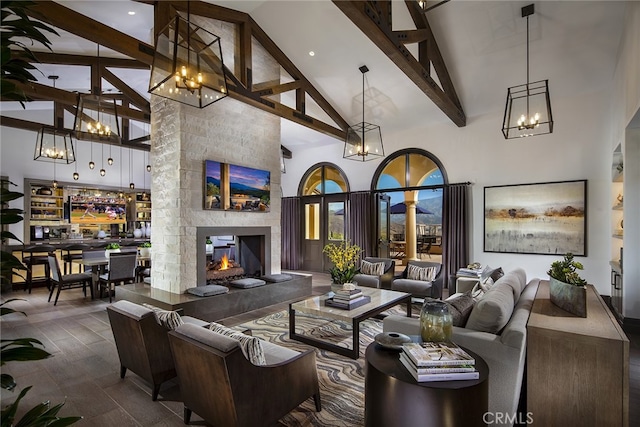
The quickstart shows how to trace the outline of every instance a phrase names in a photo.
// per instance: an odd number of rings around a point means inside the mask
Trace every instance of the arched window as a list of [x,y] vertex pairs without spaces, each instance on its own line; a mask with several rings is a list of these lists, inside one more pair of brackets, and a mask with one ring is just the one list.
[[318,163],[310,168],[304,175],[301,181],[298,192],[299,196],[305,196],[340,193],[347,193],[349,190],[349,185],[346,177],[343,171],[336,166],[330,163]]
[[[415,237],[417,255],[421,257],[425,254],[439,253],[442,237],[442,224],[443,190],[447,180],[446,174],[439,160],[429,152],[419,149],[408,149],[399,151],[391,155],[378,167],[372,181],[372,191],[389,196],[389,228],[391,255],[400,257],[410,254],[404,242],[413,241],[413,227],[415,221]],[[407,205],[415,205],[416,213],[415,217],[409,222],[407,216]],[[407,223],[412,224],[411,230],[407,230]]]

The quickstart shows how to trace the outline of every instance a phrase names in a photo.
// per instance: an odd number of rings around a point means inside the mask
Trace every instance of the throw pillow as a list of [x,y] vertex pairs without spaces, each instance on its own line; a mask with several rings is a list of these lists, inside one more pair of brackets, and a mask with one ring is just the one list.
[[407,269],[407,279],[426,281],[434,281],[437,271],[437,267],[419,267],[412,264],[408,264]]
[[360,270],[362,274],[377,276],[380,276],[384,274],[385,263],[381,262],[373,263],[362,259]]
[[272,274],[268,275],[265,275],[261,277],[261,279],[267,281],[265,282],[278,283],[287,281],[292,280],[292,276],[288,274]]
[[476,284],[471,291],[471,296],[476,302],[482,298],[487,291],[492,287],[494,283],[491,277],[487,277],[484,281],[480,280]]
[[253,278],[244,278],[231,281],[229,284],[231,286],[242,289],[247,289],[262,286],[266,284],[264,280]]
[[215,332],[235,339],[239,341],[241,349],[244,355],[252,364],[260,366],[266,365],[266,362],[264,352],[261,341],[259,338],[244,334],[214,322],[210,322],[209,329]]
[[452,317],[452,325],[455,326],[464,327],[470,315],[475,303],[469,291],[454,298],[449,298],[443,301],[431,298],[425,298],[425,302],[432,301],[444,302],[447,306],[447,308]]
[[199,286],[187,289],[186,292],[192,295],[204,297],[207,296],[212,296],[230,292],[227,287],[218,285],[206,285],[204,286]]
[[492,271],[490,276],[493,281],[495,282],[499,279],[505,274],[502,268],[500,266],[499,268],[495,269]]
[[165,310],[147,303],[143,303],[142,305],[154,311],[156,322],[160,325],[170,330],[175,330],[176,328],[184,323],[180,315],[175,311]]

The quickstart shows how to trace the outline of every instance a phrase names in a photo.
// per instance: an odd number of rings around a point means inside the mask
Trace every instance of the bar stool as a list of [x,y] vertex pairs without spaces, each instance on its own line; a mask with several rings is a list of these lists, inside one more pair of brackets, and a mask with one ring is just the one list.
[[[91,248],[88,244],[80,243],[75,244],[70,244],[62,250],[65,252],[62,257],[64,264],[64,275],[71,273],[73,269],[72,265],[72,261],[75,260],[82,259],[82,252]],[[72,253],[72,251],[75,252],[77,253]],[[69,270],[66,269],[69,267]],[[76,252],[80,251],[80,253]]]
[[27,267],[27,275],[24,287],[24,291],[28,289],[29,294],[31,293],[33,281],[33,267],[37,265],[44,265],[45,273],[44,279],[47,285],[47,289],[51,289],[50,269],[48,259],[48,253],[54,253],[56,249],[54,246],[46,244],[41,244],[39,245],[33,245],[25,247],[22,251],[22,261]]

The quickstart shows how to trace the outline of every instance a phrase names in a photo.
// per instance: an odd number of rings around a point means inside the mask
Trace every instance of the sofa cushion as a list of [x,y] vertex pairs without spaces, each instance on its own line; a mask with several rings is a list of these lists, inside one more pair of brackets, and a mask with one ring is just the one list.
[[[453,298],[449,298],[443,301],[447,306],[448,310],[452,317],[452,325],[455,326],[464,327],[472,311],[475,302],[471,296],[470,292],[457,295]],[[427,298],[426,297],[425,302],[430,301],[441,301],[437,299]]]
[[266,365],[266,362],[262,342],[259,338],[244,334],[212,321],[209,327],[210,330],[234,339],[238,341],[244,355],[252,364],[261,366],[262,365]]
[[362,274],[369,275],[380,276],[384,274],[385,268],[385,262],[371,262],[364,260],[361,261],[360,271]]
[[273,365],[285,362],[299,355],[299,352],[267,341],[262,341],[265,359],[267,365]]
[[135,303],[125,300],[120,300],[111,305],[121,311],[126,313],[131,316],[139,320],[153,313],[151,309]]
[[242,278],[244,279],[239,279],[229,282],[230,286],[237,287],[235,288],[245,289],[262,286],[266,284],[264,280],[253,278]]
[[224,352],[228,352],[239,346],[239,341],[229,337],[189,323],[185,323],[176,329],[176,332]]
[[227,287],[219,285],[206,285],[204,286],[200,286],[189,288],[186,292],[192,295],[203,297],[217,295],[230,292]]
[[407,279],[427,281],[433,281],[437,274],[437,267],[421,267],[411,264],[407,264]]
[[266,282],[277,283],[288,281],[292,279],[292,276],[287,274],[271,274],[269,275],[265,275],[260,278]]
[[395,279],[392,283],[392,290],[397,291],[409,293],[416,297],[423,297],[431,295],[432,282],[419,280],[405,279],[399,278],[401,279]]
[[513,293],[514,301],[514,305],[518,302],[521,292],[525,288],[526,284],[526,274],[524,270],[520,268],[518,268],[507,273],[500,278],[495,284],[504,283],[511,287]]
[[154,311],[157,323],[166,328],[170,330],[174,330],[180,326],[184,323],[181,317],[177,311],[164,310],[164,309],[151,305],[152,304],[143,303],[142,305]]
[[508,322],[514,309],[514,299],[513,288],[506,283],[498,281],[494,285],[475,305],[465,326],[466,328],[496,334],[500,332]]

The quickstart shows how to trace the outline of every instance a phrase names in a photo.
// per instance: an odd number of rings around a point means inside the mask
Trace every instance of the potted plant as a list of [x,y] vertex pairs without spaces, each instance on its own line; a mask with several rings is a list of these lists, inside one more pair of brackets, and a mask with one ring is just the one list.
[[141,257],[145,257],[146,258],[150,257],[151,247],[151,243],[149,242],[144,242],[138,246],[139,252]]
[[562,261],[554,261],[547,273],[550,277],[550,298],[551,302],[564,310],[581,317],[586,317],[586,280],[582,279],[577,270],[583,270],[583,265],[574,259],[573,253],[566,253]]
[[327,255],[333,266],[329,271],[334,284],[339,285],[350,284],[357,273],[356,262],[362,251],[360,247],[345,240],[340,243],[332,243],[327,245],[323,248],[323,252]]
[[207,238],[206,241],[206,253],[213,253],[213,243],[211,239],[209,238]]
[[110,254],[114,252],[120,252],[120,245],[117,243],[110,243],[106,245],[105,250],[105,256],[108,260],[110,255]]

